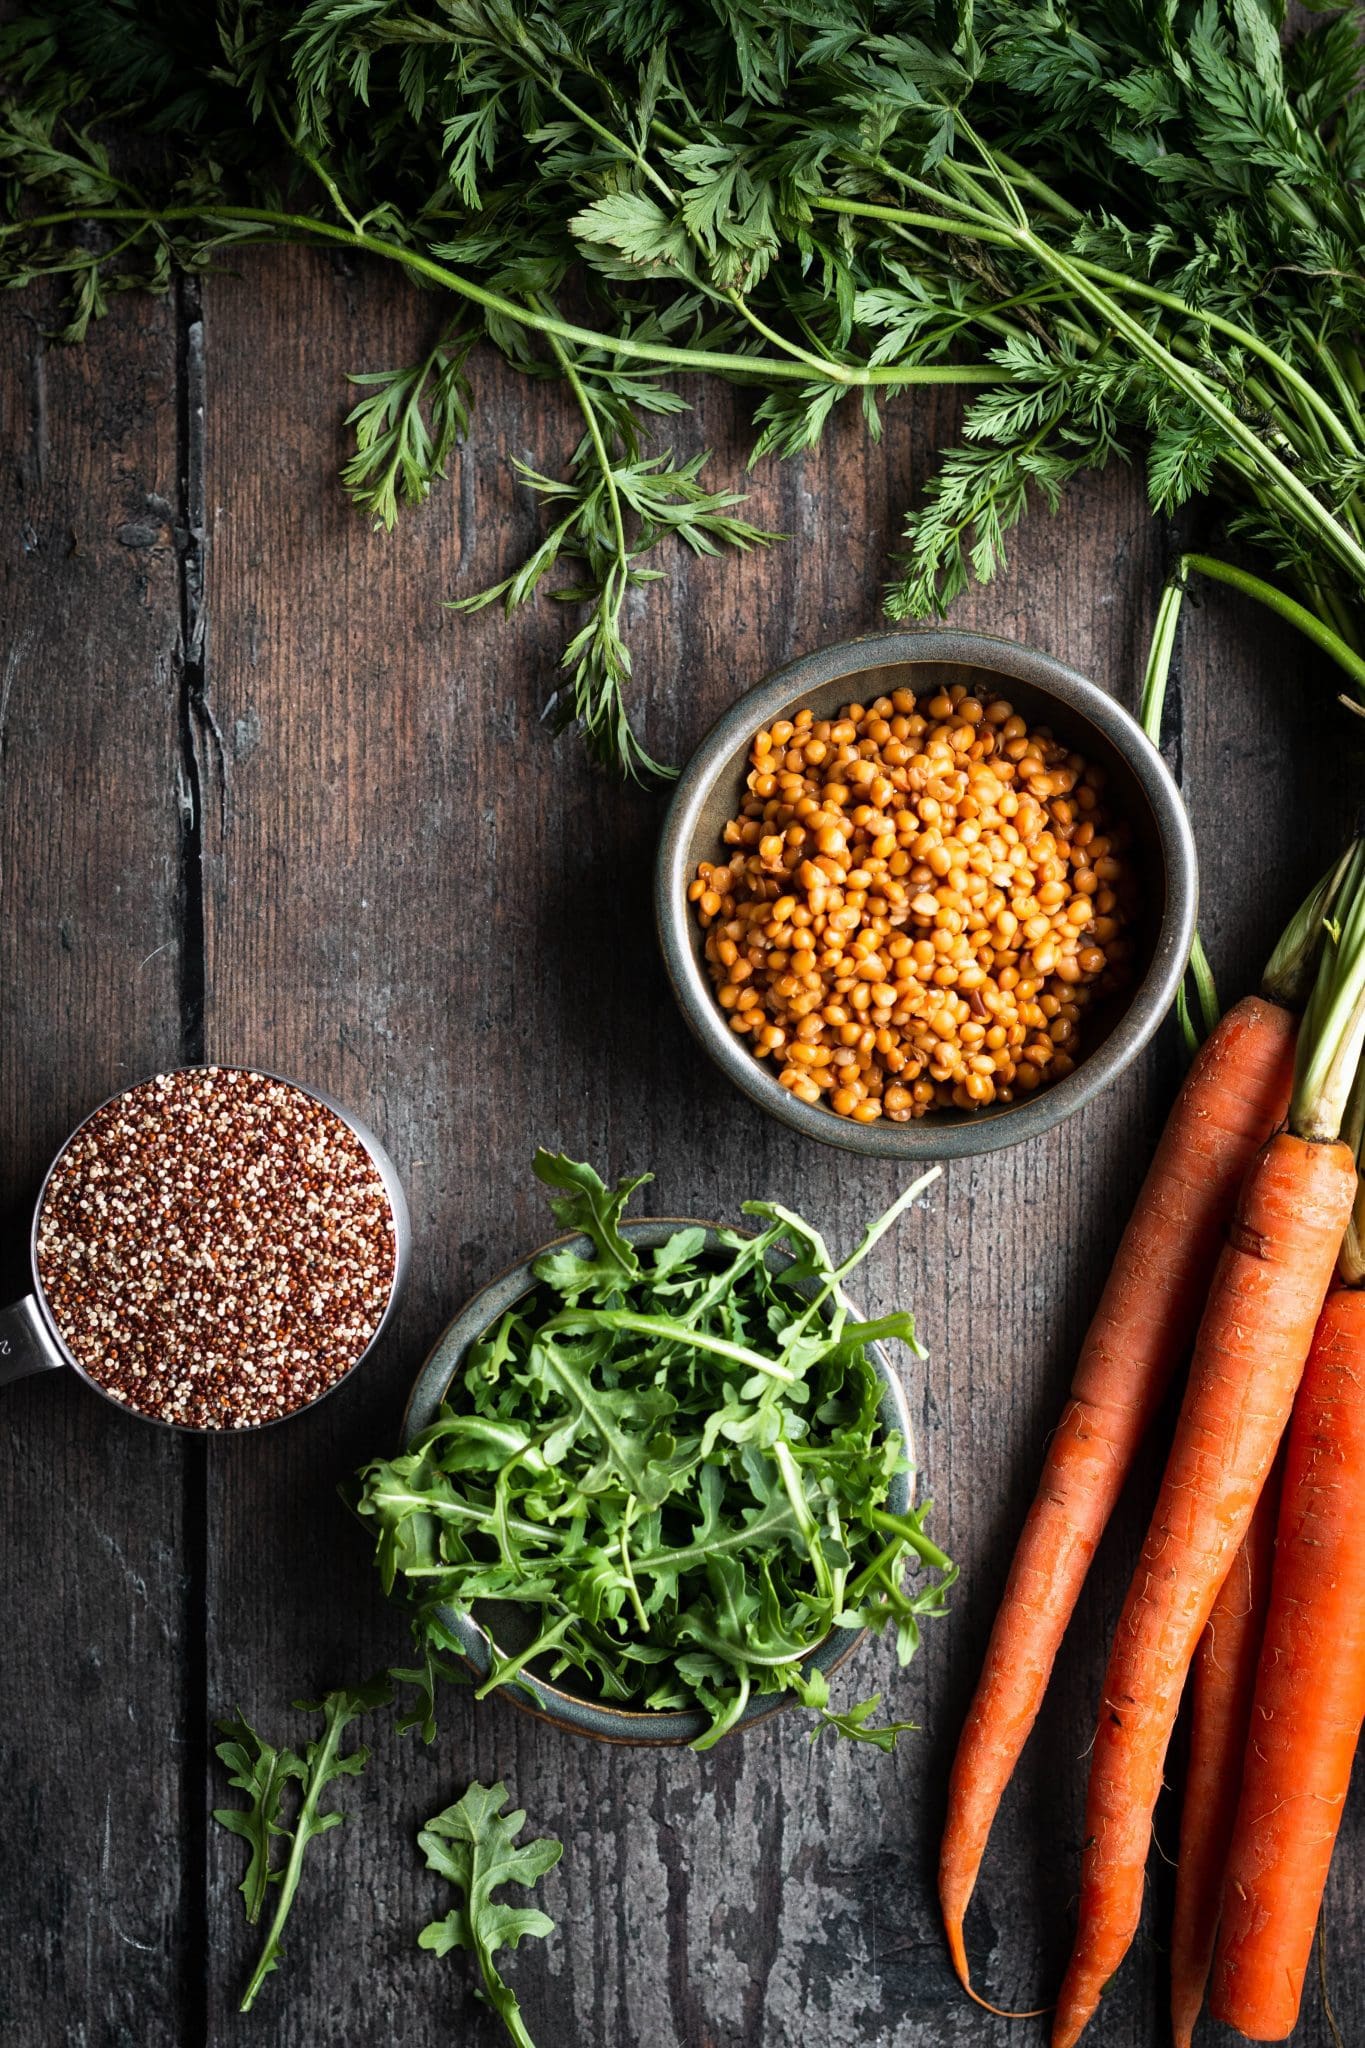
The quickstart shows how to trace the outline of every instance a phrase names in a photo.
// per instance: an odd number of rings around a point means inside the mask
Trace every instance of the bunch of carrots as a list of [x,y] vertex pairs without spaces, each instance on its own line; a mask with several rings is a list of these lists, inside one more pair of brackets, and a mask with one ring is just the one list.
[[1365,1132],[1365,841],[1356,840],[1296,916],[1270,960],[1261,991],[1224,1016],[1199,1052],[1176,1101],[1102,1295],[1018,1547],[953,1768],[940,1865],[940,1897],[954,1968],[973,1997],[962,1930],[995,1813],[1034,1721],[1085,1575],[1142,1441],[1187,1355],[1189,1377],[1156,1507],[1115,1633],[1091,1755],[1077,1933],[1054,2016],[1052,2048],[1073,2048],[1138,1929],[1154,1811],[1182,1696],[1191,1691],[1190,1743],[1171,1945],[1171,2010],[1175,2042],[1186,2048],[1207,1993],[1213,2014],[1254,2040],[1279,2040],[1292,2032],[1365,1707],[1365,1549],[1357,1530],[1357,1491],[1365,1493],[1365,1272],[1357,1159]]

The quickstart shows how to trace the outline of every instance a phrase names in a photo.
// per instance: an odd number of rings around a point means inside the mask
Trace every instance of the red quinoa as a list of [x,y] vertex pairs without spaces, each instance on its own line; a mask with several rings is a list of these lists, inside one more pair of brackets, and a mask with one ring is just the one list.
[[89,1118],[59,1157],[43,1199],[37,1238],[38,1273],[57,1329],[80,1366],[112,1397],[148,1416],[196,1428],[237,1429],[273,1421],[312,1402],[342,1377],[368,1345],[385,1311],[394,1278],[396,1250],[392,1209],[380,1174],[358,1138],[335,1113],[299,1088],[241,1069],[211,1067],[174,1071],[132,1089]]

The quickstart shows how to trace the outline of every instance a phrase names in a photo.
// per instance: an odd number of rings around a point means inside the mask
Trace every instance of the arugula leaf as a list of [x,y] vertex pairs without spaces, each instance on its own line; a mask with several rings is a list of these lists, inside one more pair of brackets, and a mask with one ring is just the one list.
[[871,1718],[880,1706],[880,1695],[876,1694],[840,1713],[821,1708],[819,1718],[812,1728],[809,1740],[813,1744],[827,1733],[855,1741],[868,1743],[884,1753],[891,1753],[902,1735],[918,1732],[918,1724],[912,1721],[897,1721],[875,1724]]
[[881,1696],[876,1694],[842,1711],[831,1710],[828,1681],[823,1671],[812,1669],[803,1680],[799,1689],[802,1703],[817,1714],[808,1739],[812,1746],[826,1734],[856,1742],[866,1743],[884,1753],[891,1753],[902,1735],[919,1732],[918,1724],[910,1721],[896,1721],[877,1724],[872,1720],[881,1705]]
[[271,1868],[274,1838],[289,1833],[279,1819],[288,1782],[305,1776],[305,1762],[292,1751],[277,1749],[265,1741],[239,1713],[216,1724],[227,1740],[215,1746],[215,1753],[228,1769],[231,1785],[249,1794],[249,1807],[214,1809],[213,1818],[226,1829],[248,1841],[250,1856],[241,1886],[248,1923],[256,1925],[271,1882],[278,1881],[279,1873]]
[[619,1221],[635,1190],[653,1180],[649,1173],[624,1180],[610,1191],[590,1166],[540,1149],[533,1159],[533,1171],[544,1186],[556,1191],[550,1198],[551,1210],[562,1229],[587,1234],[595,1249],[595,1259],[556,1251],[537,1263],[535,1274],[572,1302],[585,1292],[600,1298],[640,1279],[640,1267],[633,1247],[619,1230]]
[[423,1743],[429,1746],[435,1741],[437,1732],[437,1691],[440,1684],[468,1684],[472,1682],[468,1669],[456,1656],[442,1655],[443,1633],[436,1617],[428,1614],[416,1617],[414,1633],[422,1662],[414,1667],[391,1667],[388,1676],[395,1688],[410,1687],[414,1689],[414,1698],[409,1706],[401,1708],[396,1717],[396,1725],[400,1734],[419,1729]]
[[418,1945],[440,1956],[460,1947],[476,1955],[484,1992],[517,2048],[534,2048],[515,1995],[498,1972],[494,1959],[500,1947],[516,1949],[525,1937],[544,1938],[554,1931],[554,1922],[538,1909],[510,1906],[493,1898],[494,1892],[511,1883],[530,1889],[562,1858],[563,1844],[550,1836],[519,1845],[516,1840],[527,1819],[522,1809],[506,1813],[507,1788],[500,1782],[490,1788],[475,1782],[458,1801],[430,1820],[417,1837],[429,1866],[463,1893],[461,1904],[420,1931]]
[[[278,1887],[277,1903],[255,1968],[239,2008],[249,2012],[267,1975],[278,1967],[283,1932],[297,1895],[305,1852],[312,1839],[340,1825],[344,1815],[321,1804],[324,1793],[338,1778],[358,1776],[370,1755],[363,1746],[343,1753],[341,1738],[353,1720],[392,1700],[392,1686],[386,1673],[357,1686],[335,1690],[312,1702],[295,1701],[297,1711],[322,1715],[322,1733],[307,1744],[301,1757],[289,1751],[277,1752],[261,1740],[241,1717],[223,1725],[231,1737],[217,1752],[233,1774],[232,1782],[252,1794],[252,1808],[217,1810],[215,1820],[251,1843],[251,1856],[243,1885],[249,1921],[256,1921],[269,1884]],[[292,1828],[280,1819],[283,1790],[291,1779],[298,1781],[299,1801]],[[290,1845],[282,1865],[270,1868],[271,1848],[276,1837],[287,1839]]]

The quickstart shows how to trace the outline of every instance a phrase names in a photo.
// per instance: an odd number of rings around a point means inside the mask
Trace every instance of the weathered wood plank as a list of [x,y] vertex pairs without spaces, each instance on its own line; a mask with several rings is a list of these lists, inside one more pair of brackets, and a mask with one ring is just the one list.
[[[122,303],[82,350],[47,347],[39,324],[53,308],[12,304],[0,329],[0,535],[0,844],[5,912],[0,928],[4,1020],[0,1118],[7,1296],[24,1289],[28,1218],[43,1169],[68,1128],[109,1093],[179,1055],[179,819],[176,330],[172,306]],[[4,1391],[8,1478],[0,1518],[4,1571],[0,1708],[6,1767],[0,1775],[0,1837],[6,1844],[0,1971],[0,2034],[12,2042],[131,2043],[177,2048],[200,1961],[191,1943],[183,1773],[185,1729],[184,1444],[116,1413],[73,1378],[53,1374]]]

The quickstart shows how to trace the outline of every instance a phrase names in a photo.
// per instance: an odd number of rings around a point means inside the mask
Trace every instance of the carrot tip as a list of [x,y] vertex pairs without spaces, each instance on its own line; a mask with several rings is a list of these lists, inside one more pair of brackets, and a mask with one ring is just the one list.
[[969,1980],[959,1972],[959,1979],[966,1994],[980,2008],[994,2016],[1010,2020],[1024,2020],[1044,2016],[1053,2010],[1053,2006],[1047,2005],[1037,2008],[1025,2010],[1003,2009],[995,2006],[975,1991]]
[[968,1997],[979,2007],[997,2017],[1008,2019],[1027,2019],[1044,2016],[1053,2009],[1050,2005],[1025,2011],[1015,2011],[996,2007],[976,1992],[972,1985],[963,1936],[961,1919],[945,1918],[945,1933],[955,1974]]
[[945,1912],[944,1925],[946,1938],[954,1970],[963,1988],[970,1993],[970,1975],[966,1956],[961,1917],[949,1917]]
[[1024,2020],[1045,2016],[1053,2010],[1051,2004],[1036,2008],[1016,2010],[998,2008],[976,1993],[971,1986],[967,1984],[966,1989],[969,1997],[982,2009],[994,2016],[1010,2020]]

